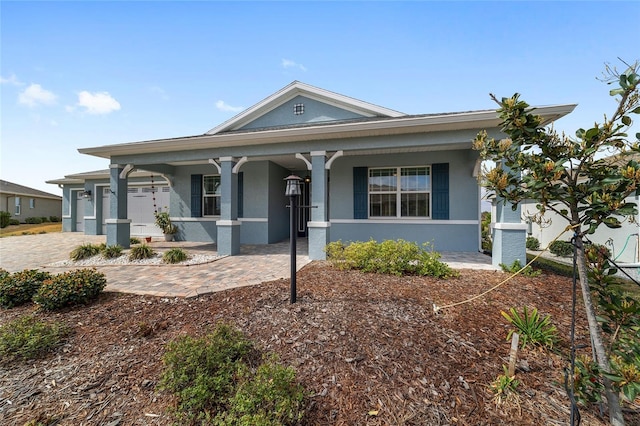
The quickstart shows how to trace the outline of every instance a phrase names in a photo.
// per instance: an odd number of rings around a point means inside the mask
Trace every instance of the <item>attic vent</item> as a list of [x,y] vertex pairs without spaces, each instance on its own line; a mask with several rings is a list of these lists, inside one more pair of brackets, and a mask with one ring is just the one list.
[[304,104],[302,103],[297,103],[299,104],[294,104],[293,109],[294,115],[300,115],[304,114]]

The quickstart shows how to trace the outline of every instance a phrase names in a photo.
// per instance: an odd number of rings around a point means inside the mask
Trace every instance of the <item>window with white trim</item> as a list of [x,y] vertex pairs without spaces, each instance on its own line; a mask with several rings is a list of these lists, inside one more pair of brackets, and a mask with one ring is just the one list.
[[29,205],[30,209],[34,209],[35,207],[35,198],[30,198],[29,203]]
[[21,198],[19,197],[15,197],[15,215],[17,216],[21,214]]
[[420,167],[402,167],[370,168],[368,179],[369,205],[369,217],[388,217],[403,218],[410,217],[429,218],[431,214],[431,173],[430,166],[422,166]]
[[203,216],[218,216],[221,214],[220,187],[220,175],[203,175]]

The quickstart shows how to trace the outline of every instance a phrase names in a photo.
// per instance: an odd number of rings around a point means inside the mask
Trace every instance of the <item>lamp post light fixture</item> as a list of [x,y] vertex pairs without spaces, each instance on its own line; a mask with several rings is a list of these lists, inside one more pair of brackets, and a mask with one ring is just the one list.
[[290,262],[291,266],[290,279],[290,303],[295,303],[297,298],[296,281],[296,258],[297,216],[297,198],[301,195],[300,182],[303,180],[297,176],[292,174],[284,179],[286,182],[285,196],[290,197]]
[[81,191],[81,196],[86,199],[90,199],[92,195],[92,191],[90,190],[86,190],[82,192]]

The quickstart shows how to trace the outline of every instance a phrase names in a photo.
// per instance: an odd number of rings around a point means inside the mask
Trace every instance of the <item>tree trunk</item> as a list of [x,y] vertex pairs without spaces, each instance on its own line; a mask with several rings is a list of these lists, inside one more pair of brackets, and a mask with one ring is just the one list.
[[[577,264],[580,283],[591,337],[592,343],[596,356],[596,361],[601,369],[607,373],[611,373],[609,358],[606,352],[600,326],[597,321],[596,316],[596,312],[594,307],[588,282],[588,275],[585,257],[584,245],[581,238],[576,238],[577,254]],[[618,394],[613,388],[611,381],[607,378],[603,376],[606,397],[609,407],[610,424],[614,426],[624,426],[624,420]]]

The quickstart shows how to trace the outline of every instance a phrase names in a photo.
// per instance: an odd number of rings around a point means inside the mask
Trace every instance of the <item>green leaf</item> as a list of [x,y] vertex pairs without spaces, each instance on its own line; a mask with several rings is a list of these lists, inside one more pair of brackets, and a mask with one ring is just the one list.
[[625,115],[625,116],[622,117],[622,123],[628,126],[630,126],[632,123],[632,121],[630,117]]
[[620,95],[624,93],[624,89],[620,88],[616,89],[612,89],[610,92],[610,96],[613,96]]
[[633,113],[640,114],[640,106],[638,107],[637,107],[631,111]]

